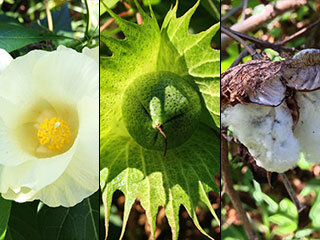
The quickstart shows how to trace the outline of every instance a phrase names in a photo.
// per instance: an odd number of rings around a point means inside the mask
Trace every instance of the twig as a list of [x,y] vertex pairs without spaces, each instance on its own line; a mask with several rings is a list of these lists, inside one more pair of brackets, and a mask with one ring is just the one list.
[[251,36],[244,33],[238,32],[231,29],[228,29],[230,32],[242,38],[250,41],[256,43],[256,44],[264,47],[271,48],[278,51],[281,50],[283,50],[291,52],[295,52],[297,50],[295,49],[290,47],[282,46],[284,44],[277,43],[273,43],[256,38]]
[[243,209],[239,195],[234,189],[233,186],[232,176],[228,159],[228,144],[226,140],[221,135],[221,167],[222,175],[224,183],[224,189],[225,191],[228,195],[234,207],[239,215],[241,220],[243,224],[248,237],[251,240],[259,240],[250,224],[249,220],[244,209]]
[[[249,55],[249,53],[247,49],[244,49],[237,57],[234,61],[229,68],[233,67],[239,64],[242,60],[242,59],[248,55]],[[252,47],[251,48],[255,49],[255,44],[252,44],[248,46]]]
[[248,44],[241,38],[232,32],[231,33],[230,29],[226,28],[222,26],[221,27],[221,31],[230,37],[242,44],[247,50],[253,58],[258,59],[262,59],[262,58],[255,50],[248,46]]
[[[248,32],[253,30],[270,20],[278,16],[279,16],[285,12],[292,9],[306,4],[308,0],[284,0],[280,1],[277,1],[277,9],[275,9],[272,3],[266,5],[263,11],[250,17],[245,20],[234,25],[230,28],[232,29],[239,32]],[[223,50],[233,41],[229,37],[222,33],[221,38],[221,49]]]
[[280,173],[280,175],[288,193],[290,197],[296,206],[299,214],[306,206],[299,201],[294,190],[293,189],[290,182],[287,177],[285,173]]
[[283,45],[292,40],[298,37],[307,31],[319,24],[320,24],[320,19],[318,19],[318,20],[307,26],[300,30],[294,34],[285,38],[285,39],[277,43],[279,45]]
[[244,21],[246,16],[246,10],[248,6],[248,0],[244,0],[243,3],[243,7],[241,19],[240,21]]
[[239,6],[236,7],[232,9],[223,16],[221,18],[221,22],[223,22],[229,18],[231,16],[241,9],[243,5],[243,1],[242,1]]

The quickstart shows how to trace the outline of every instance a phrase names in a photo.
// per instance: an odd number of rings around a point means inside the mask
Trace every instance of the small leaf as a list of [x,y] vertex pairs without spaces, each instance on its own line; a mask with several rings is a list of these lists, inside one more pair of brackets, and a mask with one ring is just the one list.
[[11,52],[15,50],[23,47],[27,45],[47,40],[63,39],[66,37],[56,35],[52,33],[44,32],[40,32],[39,30],[35,30],[31,28],[28,28],[22,25],[17,23],[11,22],[6,23],[0,22],[0,48],[4,48],[7,52]]
[[109,8],[111,8],[115,6],[119,1],[120,0],[101,0],[100,3],[100,16],[106,12],[107,11],[106,6]]
[[295,231],[296,231],[297,227],[298,227],[296,223],[289,218],[281,214],[276,214],[269,217],[269,221],[270,221],[277,224],[278,225],[274,230],[273,232],[276,234],[280,235],[289,234]]
[[314,191],[316,192],[320,192],[320,179],[311,179],[303,189],[300,194],[300,195],[304,197],[305,196],[309,194]]
[[295,235],[296,238],[300,239],[304,237],[310,236],[315,230],[316,229],[312,229],[308,228],[307,229],[303,229],[296,232]]

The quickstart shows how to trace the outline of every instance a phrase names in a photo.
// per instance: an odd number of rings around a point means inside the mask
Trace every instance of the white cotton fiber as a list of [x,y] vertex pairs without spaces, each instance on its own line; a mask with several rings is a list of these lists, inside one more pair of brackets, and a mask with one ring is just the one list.
[[295,135],[298,140],[301,147],[301,151],[305,153],[305,157],[307,161],[315,163],[320,163],[320,90],[316,91],[310,92],[296,92],[296,98],[299,108],[300,114],[299,121],[294,132]]
[[222,124],[225,126],[231,126],[233,134],[240,142],[246,146],[251,154],[255,159],[258,166],[262,167],[269,171],[276,172],[283,172],[294,166],[299,159],[299,145],[297,140],[294,136],[292,131],[293,123],[291,113],[286,104],[284,103],[277,107],[271,107],[252,104],[238,104],[233,107],[229,105],[222,114]]

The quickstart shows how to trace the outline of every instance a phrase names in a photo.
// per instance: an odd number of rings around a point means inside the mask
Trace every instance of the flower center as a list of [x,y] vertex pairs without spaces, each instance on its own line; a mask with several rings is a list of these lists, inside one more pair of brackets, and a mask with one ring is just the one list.
[[53,151],[60,150],[62,150],[64,146],[70,142],[70,137],[71,133],[70,129],[65,121],[59,118],[54,117],[50,119],[46,118],[40,125],[37,135],[40,144],[44,146],[47,145],[48,148]]

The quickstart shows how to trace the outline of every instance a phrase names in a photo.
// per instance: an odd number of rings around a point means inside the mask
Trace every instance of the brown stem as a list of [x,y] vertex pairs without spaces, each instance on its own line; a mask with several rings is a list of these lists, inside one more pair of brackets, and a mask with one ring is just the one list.
[[264,47],[271,48],[278,51],[281,50],[283,50],[291,52],[297,51],[295,49],[290,47],[282,46],[284,44],[280,43],[273,43],[256,38],[251,36],[244,33],[238,32],[231,29],[228,29],[230,32],[246,40],[248,40],[254,43],[255,43],[260,46]]
[[300,213],[306,206],[299,201],[294,190],[293,189],[290,182],[285,173],[280,173],[280,175],[288,193],[291,199],[294,203],[295,204],[298,211]]
[[276,44],[283,45],[292,40],[298,37],[307,31],[319,24],[320,24],[320,19],[318,19],[318,20],[307,26],[290,36],[287,37],[283,40]]
[[251,240],[258,240],[258,238],[250,224],[250,223],[245,211],[242,206],[240,198],[238,192],[234,190],[233,185],[232,176],[228,159],[228,144],[226,140],[221,135],[221,167],[222,175],[224,183],[224,187],[225,191],[228,195],[232,203],[240,217],[243,224],[248,237]]
[[252,57],[258,59],[262,59],[262,57],[252,48],[246,43],[243,39],[232,32],[231,33],[230,29],[226,28],[222,26],[221,27],[221,31],[227,35],[240,43],[245,47]]
[[[268,21],[278,16],[279,16],[285,12],[294,8],[307,4],[307,0],[283,0],[281,1],[277,1],[277,7],[275,8],[272,3],[269,3],[269,4],[265,6],[264,10],[259,13],[252,16],[241,22],[237,23],[231,27],[233,30],[241,32],[248,32],[252,31]],[[232,42],[232,39],[224,34],[222,34],[221,37],[221,48],[222,50],[226,49],[228,45]]]
[[239,6],[236,7],[232,9],[223,16],[221,18],[221,22],[223,22],[229,18],[229,17],[233,15],[242,8],[244,2],[242,1]]
[[165,133],[163,132],[162,127],[163,125],[162,124],[158,124],[156,127],[157,130],[163,135],[165,142],[164,152],[164,156],[166,156],[167,150],[167,137]]
[[[237,57],[234,61],[229,68],[233,67],[237,65],[241,62],[243,58],[249,55],[249,53],[247,49],[244,49]],[[255,49],[255,44],[252,44],[248,46],[252,47],[251,48]]]

